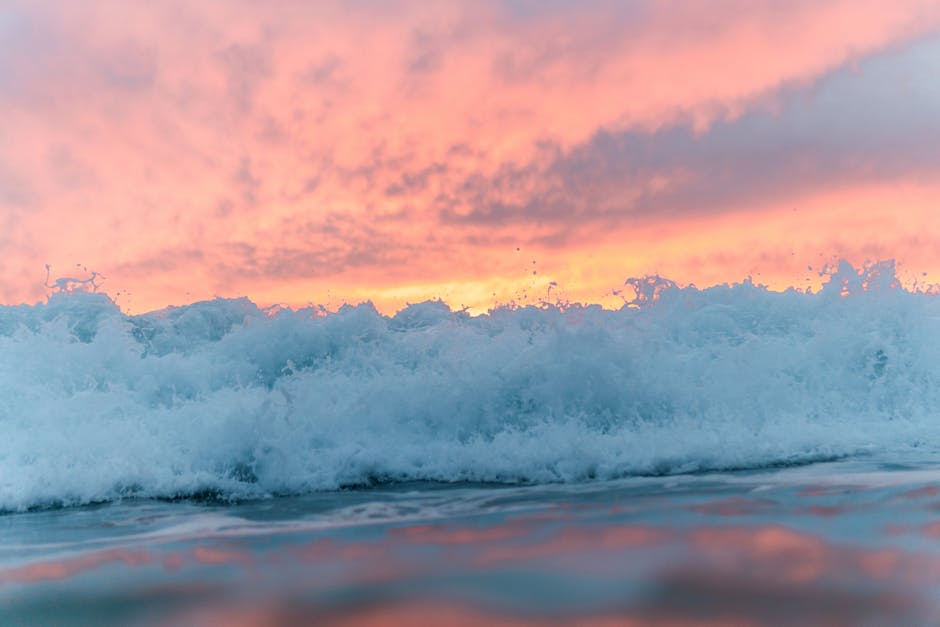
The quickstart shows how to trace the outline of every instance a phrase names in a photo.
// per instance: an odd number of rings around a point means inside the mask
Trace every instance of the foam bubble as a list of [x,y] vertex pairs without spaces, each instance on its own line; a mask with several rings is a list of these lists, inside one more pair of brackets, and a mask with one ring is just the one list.
[[832,457],[935,446],[940,393],[940,303],[935,296],[901,289],[889,263],[858,271],[842,263],[821,293],[773,292],[749,283],[698,290],[656,280],[637,281],[638,300],[618,311],[579,305],[501,308],[479,317],[452,311],[441,302],[420,303],[387,318],[366,303],[324,315],[318,310],[263,311],[246,299],[209,301],[139,316],[127,317],[105,295],[92,293],[54,294],[46,304],[0,308],[0,510],[82,503],[132,496],[167,497],[214,494],[236,498],[320,490],[387,480],[549,482],[796,463]]

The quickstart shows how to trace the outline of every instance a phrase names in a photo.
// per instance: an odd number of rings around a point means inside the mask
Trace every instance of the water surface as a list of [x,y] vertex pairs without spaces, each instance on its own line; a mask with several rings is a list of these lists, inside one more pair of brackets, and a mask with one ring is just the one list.
[[769,470],[658,478],[637,478],[589,484],[517,487],[415,483],[231,504],[141,500],[0,516],[0,604],[6,625],[156,624],[605,624],[931,624],[940,619],[937,591],[940,576],[940,469],[928,463],[893,465],[868,460]]

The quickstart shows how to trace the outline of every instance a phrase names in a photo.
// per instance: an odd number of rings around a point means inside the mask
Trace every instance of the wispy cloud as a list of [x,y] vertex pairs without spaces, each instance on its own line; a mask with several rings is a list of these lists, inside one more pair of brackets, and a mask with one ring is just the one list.
[[523,223],[565,223],[573,226],[596,221],[608,227],[644,221],[680,218],[689,214],[710,214],[759,204],[762,199],[777,201],[802,197],[812,190],[883,181],[914,181],[934,176],[940,169],[940,93],[931,79],[940,69],[940,41],[930,40],[905,49],[864,59],[821,76],[810,88],[790,84],[773,94],[772,107],[764,106],[730,120],[719,120],[700,133],[688,124],[671,125],[654,130],[598,131],[591,139],[568,150],[551,145],[547,158],[523,164],[507,163],[492,177],[470,176],[445,200],[441,218],[447,222],[506,226]]
[[[136,291],[136,307],[159,306],[187,295],[209,296],[225,284],[251,295],[280,281],[282,294],[303,279],[356,287],[410,285],[459,277],[488,280],[514,269],[513,241],[569,260],[586,259],[585,237],[622,238],[658,222],[673,232],[689,221],[746,210],[755,224],[784,202],[880,183],[929,186],[938,171],[936,65],[940,1],[888,0],[656,2],[651,0],[571,2],[335,2],[265,4],[223,1],[132,3],[10,0],[0,7],[0,216],[17,224],[0,238],[7,260],[0,272],[5,302],[34,298],[38,290],[23,268],[80,262],[108,271],[109,283]],[[169,250],[199,252],[164,261]]]

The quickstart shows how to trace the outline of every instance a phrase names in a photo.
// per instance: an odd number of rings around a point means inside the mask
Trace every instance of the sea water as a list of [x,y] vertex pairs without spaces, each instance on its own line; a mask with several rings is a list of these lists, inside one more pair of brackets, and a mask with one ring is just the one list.
[[384,317],[368,304],[339,309],[260,309],[246,299],[211,301],[130,317],[102,294],[57,294],[41,305],[0,308],[0,597],[1,624],[493,624],[647,624],[928,624],[940,621],[940,445],[940,302],[931,292],[901,288],[889,263],[856,270],[842,263],[819,293],[770,291],[750,282],[701,290],[654,278],[633,283],[638,296],[618,311],[564,303],[501,307],[476,317],[429,301]]

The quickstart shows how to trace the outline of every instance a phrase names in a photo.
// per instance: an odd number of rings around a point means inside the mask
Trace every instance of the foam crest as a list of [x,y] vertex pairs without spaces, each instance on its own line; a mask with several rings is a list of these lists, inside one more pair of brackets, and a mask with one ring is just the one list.
[[0,510],[83,503],[133,496],[170,497],[212,494],[237,498],[292,493],[395,480],[549,482],[785,464],[866,453],[900,452],[937,443],[940,395],[940,303],[935,296],[901,289],[889,263],[859,271],[842,263],[820,293],[772,292],[750,283],[696,290],[659,279],[636,281],[637,299],[617,312],[582,305],[507,307],[474,317],[437,302],[417,303],[388,318],[366,303],[327,314],[315,309],[263,311],[246,299],[203,302],[139,316],[125,316],[105,295],[93,293],[54,294],[46,303],[0,309]]

